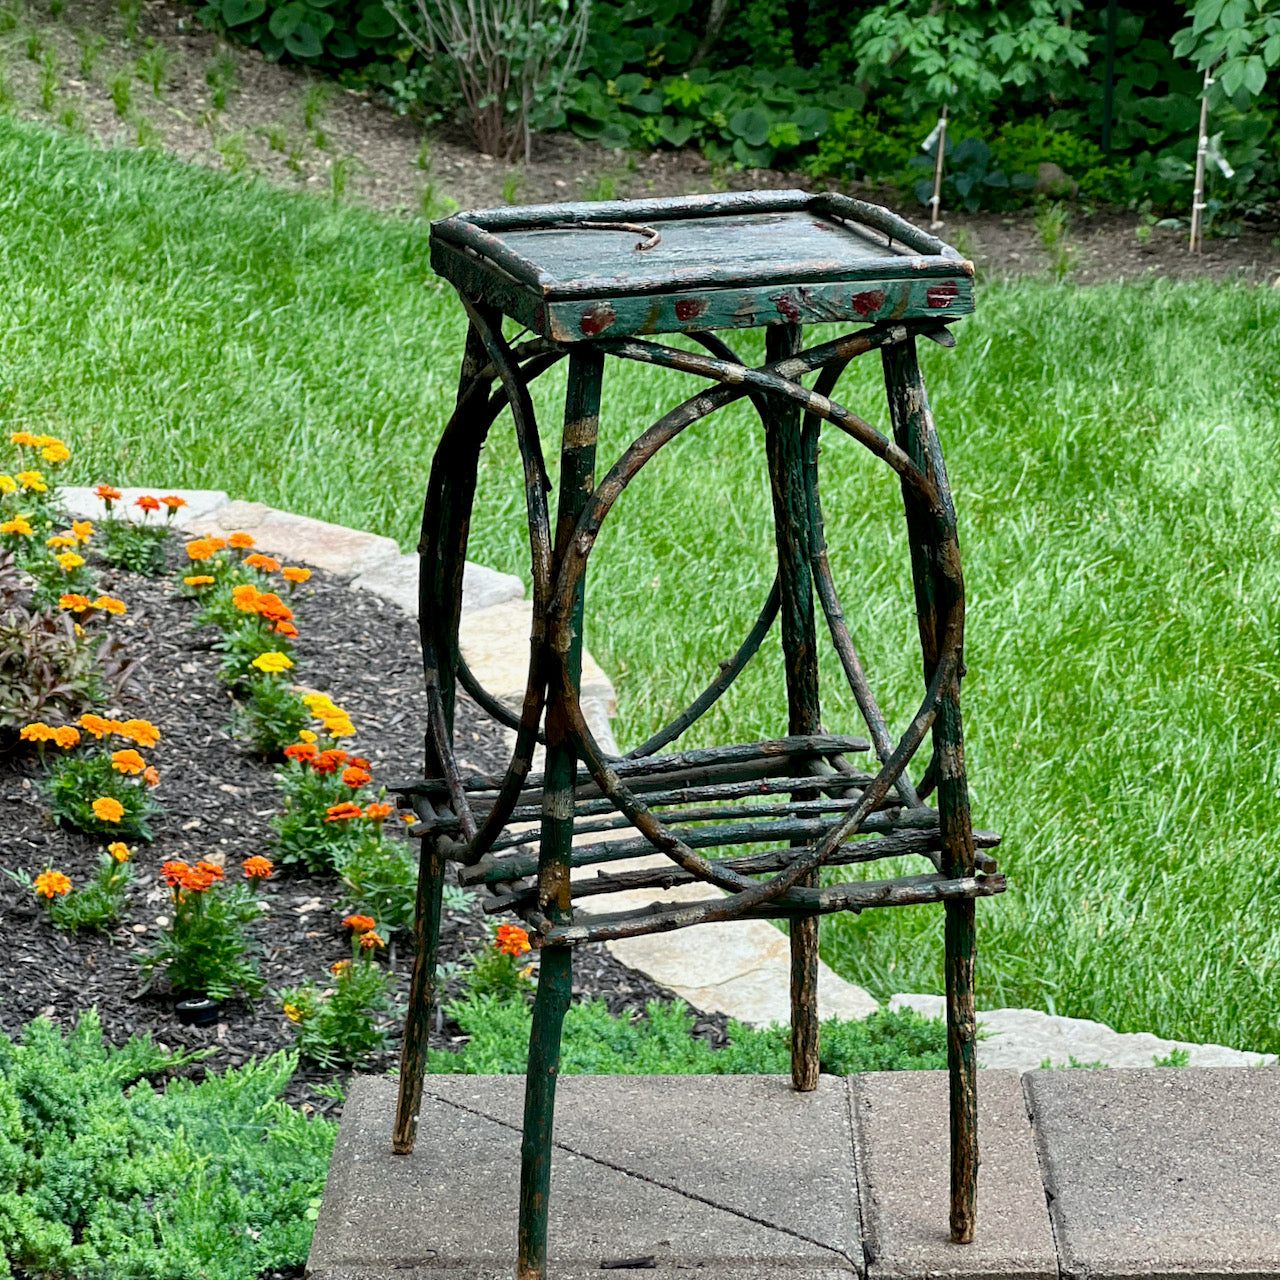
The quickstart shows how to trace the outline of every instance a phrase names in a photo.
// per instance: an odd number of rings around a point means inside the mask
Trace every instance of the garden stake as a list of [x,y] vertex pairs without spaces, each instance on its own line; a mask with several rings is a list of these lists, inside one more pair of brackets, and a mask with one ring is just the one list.
[[935,128],[936,148],[933,190],[930,203],[932,209],[930,227],[935,230],[943,225],[940,219],[940,196],[944,165],[947,124],[947,108],[945,104],[941,108],[938,122]]
[[[482,887],[486,912],[514,911],[541,953],[526,1080],[517,1243],[517,1280],[544,1280],[556,1087],[563,1020],[572,996],[572,947],[731,919],[786,919],[791,925],[792,1084],[804,1092],[818,1087],[817,920],[827,913],[944,903],[951,1130],[951,1239],[974,1238],[977,1162],[974,978],[976,900],[1005,890],[993,855],[998,836],[971,830],[960,708],[965,602],[954,506],[916,355],[917,337],[953,346],[947,325],[973,311],[972,266],[951,248],[881,208],[835,194],[752,192],[675,199],[512,208],[457,215],[432,226],[432,266],[456,286],[470,321],[457,402],[430,469],[420,543],[420,623],[428,709],[424,776],[394,786],[418,816],[410,834],[422,840],[415,961],[393,1146],[398,1153],[413,1149],[432,1004],[444,866],[456,863],[460,883]],[[582,713],[581,688],[587,565],[615,502],[665,445],[744,397],[761,418],[778,562],[772,587],[747,637],[690,705],[623,758],[605,754]],[[819,489],[819,437],[827,423],[833,449],[857,444],[896,473],[903,496],[925,689],[921,702],[896,741],[874,697],[852,638],[828,554]],[[464,664],[458,641],[463,572],[482,444],[504,409],[509,411],[522,461],[533,592],[528,678],[518,714],[487,693]],[[667,752],[726,692],[777,622],[780,628],[787,697],[786,737]],[[685,372],[711,384],[660,416],[595,477],[603,370],[607,357]],[[454,750],[453,712],[458,685],[516,736],[503,773],[463,772]],[[554,536],[547,499],[550,490],[529,385],[566,354],[569,365]],[[893,437],[830,398],[848,364],[871,351],[881,355]],[[824,729],[818,679],[818,607],[869,738]],[[923,854],[932,871],[824,884],[821,868],[889,861]],[[706,898],[609,911],[611,893],[706,884]],[[716,331],[766,326],[765,363],[752,369]],[[840,321],[860,327],[805,349],[803,325]],[[501,335],[504,315],[535,335],[514,349]],[[704,350],[674,349],[648,338],[687,332]],[[933,753],[915,785],[908,767],[928,737]],[[937,220],[946,114],[941,113],[933,211]],[[666,856],[662,867],[617,865],[654,852]],[[546,767],[533,772],[534,748],[545,741]],[[715,850],[756,845],[760,850],[717,858]]]
[[1203,212],[1206,207],[1204,196],[1206,161],[1209,140],[1207,135],[1208,121],[1209,91],[1214,82],[1211,73],[1212,68],[1205,68],[1198,136],[1189,244],[1189,252],[1201,254],[1203,247]]

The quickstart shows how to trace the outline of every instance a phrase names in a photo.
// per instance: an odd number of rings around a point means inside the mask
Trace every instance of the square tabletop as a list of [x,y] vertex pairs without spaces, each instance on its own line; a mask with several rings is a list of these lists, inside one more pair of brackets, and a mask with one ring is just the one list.
[[973,311],[973,267],[957,251],[882,207],[831,193],[770,190],[656,200],[532,206],[461,213],[432,225],[432,267],[467,296],[493,304],[537,333],[564,342],[626,335],[759,326],[772,323],[875,322],[904,319],[953,320]]

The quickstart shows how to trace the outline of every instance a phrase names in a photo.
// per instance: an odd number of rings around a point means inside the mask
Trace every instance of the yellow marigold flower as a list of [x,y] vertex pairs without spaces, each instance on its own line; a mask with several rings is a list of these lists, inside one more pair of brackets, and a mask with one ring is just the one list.
[[281,571],[283,579],[295,584],[307,582],[311,576],[311,570],[303,567],[290,566],[286,566]]
[[349,973],[351,967],[351,963],[350,959],[344,959],[336,962],[330,966],[330,972],[336,976],[342,977]]
[[385,948],[386,944],[385,940],[378,934],[372,930],[370,930],[360,935],[359,940],[359,944],[361,948],[367,951],[371,951],[376,948]]
[[331,738],[342,738],[352,736],[357,732],[350,718],[345,715],[324,718],[323,722],[325,731]]
[[209,575],[194,575],[185,577],[183,580],[186,585],[193,587],[211,585],[215,583],[216,579]]
[[217,549],[211,539],[196,539],[186,545],[186,551],[190,560],[195,561],[206,561],[212,558]]
[[124,814],[124,807],[119,801],[111,797],[100,797],[94,800],[91,807],[94,815],[99,821],[116,823],[120,821]]
[[328,695],[315,693],[302,696],[302,700],[305,706],[311,711],[318,714],[322,708],[327,708],[333,711],[337,710]]
[[285,1002],[283,1006],[283,1011],[290,1020],[295,1023],[300,1022],[302,1017],[301,1010],[295,1005],[289,1002]]
[[124,863],[130,860],[131,855],[131,851],[125,843],[116,841],[109,844],[107,850],[111,857],[118,863]]
[[125,774],[140,774],[146,767],[146,763],[142,756],[134,749],[121,749],[112,753],[112,767],[118,772]]
[[50,900],[55,896],[63,895],[71,890],[72,884],[69,878],[62,872],[47,870],[35,877],[34,888],[36,893]]
[[54,740],[60,748],[69,750],[80,744],[81,737],[80,733],[74,726],[62,726],[55,729]]
[[83,543],[89,541],[92,536],[94,531],[91,521],[85,520],[80,521],[73,521],[71,527],[73,533],[78,540]]
[[84,565],[85,561],[83,557],[74,552],[63,552],[55,557],[57,561],[64,571],[70,572],[75,569]]
[[48,487],[43,474],[36,470],[26,470],[17,473],[16,478],[23,489],[27,489],[37,492],[46,492]]
[[101,595],[92,602],[92,607],[100,609],[112,615],[122,615],[127,612],[127,607],[120,599],[106,595]]
[[234,549],[249,549],[255,546],[255,539],[250,535],[242,531],[238,531],[231,534],[227,541],[227,545]]
[[0,474],[0,493],[6,494],[10,494],[16,491],[20,487],[14,477],[7,474]]
[[31,536],[34,530],[25,516],[18,516],[0,524],[0,533],[9,534],[15,534],[21,536]]
[[121,736],[144,748],[150,748],[156,745],[162,735],[156,726],[150,722],[142,719],[132,719],[115,725],[114,731]]
[[279,652],[268,652],[260,655],[252,661],[252,666],[267,674],[278,674],[294,666],[293,662],[286,654]]
[[56,730],[44,722],[38,721],[25,725],[20,732],[20,740],[40,743],[56,740]]
[[58,549],[73,547],[78,545],[76,537],[64,535],[55,535],[46,539],[46,545],[51,548]]
[[70,451],[62,441],[53,440],[41,450],[41,456],[48,465],[58,465],[69,460],[71,456]]
[[318,735],[312,731],[304,729],[299,731],[298,737],[301,742],[312,744],[318,740]]

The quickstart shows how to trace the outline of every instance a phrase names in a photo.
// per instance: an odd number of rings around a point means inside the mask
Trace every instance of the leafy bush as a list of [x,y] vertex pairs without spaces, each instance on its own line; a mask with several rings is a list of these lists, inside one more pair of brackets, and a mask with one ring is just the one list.
[[295,1054],[280,1054],[199,1082],[167,1078],[179,1067],[205,1054],[176,1055],[136,1036],[119,1050],[104,1044],[97,1015],[90,1010],[65,1037],[44,1018],[30,1022],[18,1044],[0,1035],[0,1277],[17,1268],[29,1276],[146,1277],[150,1280],[181,1280],[216,1275],[221,1280],[250,1280],[267,1270],[303,1264],[310,1242],[309,1203],[321,1194],[337,1125],[304,1116],[279,1099],[297,1065]]
[[417,867],[413,849],[405,841],[386,838],[379,826],[359,836],[356,843],[337,857],[336,868],[344,886],[342,909],[346,912],[364,912],[375,918],[380,928],[390,931],[413,929],[417,883]]
[[339,961],[331,967],[332,984],[320,989],[311,981],[279,993],[284,1013],[297,1027],[296,1049],[301,1056],[325,1068],[347,1065],[358,1067],[387,1046],[388,1028],[382,1016],[400,1012],[391,997],[392,975],[372,961],[373,949],[365,949],[353,938],[351,959]]
[[[649,1002],[644,1018],[614,1017],[602,999],[573,1004],[564,1019],[561,1074],[784,1074],[790,1071],[789,1029],[777,1025],[760,1031],[732,1021],[729,1026],[730,1045],[717,1051],[691,1034],[694,1014],[682,1003]],[[945,1025],[941,1020],[928,1020],[908,1009],[898,1013],[881,1010],[864,1021],[826,1020],[821,1028],[821,1065],[824,1072],[839,1074],[869,1070],[939,1069],[946,1066]],[[522,1073],[526,1066],[531,1014],[525,1000],[488,994],[470,994],[448,1005],[446,1012],[470,1038],[459,1051],[430,1050],[428,1070],[437,1073]]]
[[64,755],[54,762],[46,783],[46,792],[54,818],[88,834],[135,837],[149,842],[154,838],[150,820],[160,809],[150,795],[151,787],[144,778],[127,776],[113,763],[113,754],[104,748],[85,755]]
[[197,10],[197,19],[207,27],[225,30],[242,42],[259,48],[267,61],[276,61],[286,54],[299,62],[333,69],[398,58],[404,42],[381,0],[214,0]]
[[266,758],[278,758],[286,746],[298,740],[298,734],[310,721],[310,714],[300,695],[283,680],[266,673],[248,679],[246,699],[234,709],[232,721],[233,730],[248,741],[257,752]]

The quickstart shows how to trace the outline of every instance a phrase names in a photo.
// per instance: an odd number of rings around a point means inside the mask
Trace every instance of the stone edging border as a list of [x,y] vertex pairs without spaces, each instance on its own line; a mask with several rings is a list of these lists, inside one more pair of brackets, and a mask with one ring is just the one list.
[[[758,1025],[789,1020],[789,949],[785,936],[764,920],[723,923],[705,941],[690,930],[614,942],[608,948],[621,961],[678,994],[692,1007]],[[323,570],[380,596],[416,618],[418,555],[402,553],[395,540],[251,502],[232,500],[225,491],[151,488],[122,489],[121,510],[132,517],[134,500],[143,494],[174,493],[187,501],[181,531],[194,536],[243,530],[252,533],[262,551]],[[1044,1065],[1099,1064],[1114,1067],[1146,1067],[1178,1050],[1187,1054],[1189,1066],[1244,1066],[1277,1062],[1276,1056],[1251,1054],[1222,1046],[1164,1040],[1147,1033],[1119,1033],[1101,1023],[1022,1009],[1000,1009],[980,1014],[988,1036],[979,1045],[980,1066],[1028,1071]],[[517,710],[523,698],[531,608],[519,578],[467,562],[460,642],[472,671],[495,696]],[[612,683],[590,655],[584,654],[583,710],[605,750],[616,750],[609,720],[617,711]],[[823,1015],[862,1019],[879,1007],[873,996],[821,965],[818,997]],[[102,520],[107,512],[90,487],[62,486],[59,493],[73,518]],[[929,1017],[944,1016],[943,996],[899,993],[890,999],[889,1009],[911,1008]],[[678,888],[655,897],[679,896]]]

